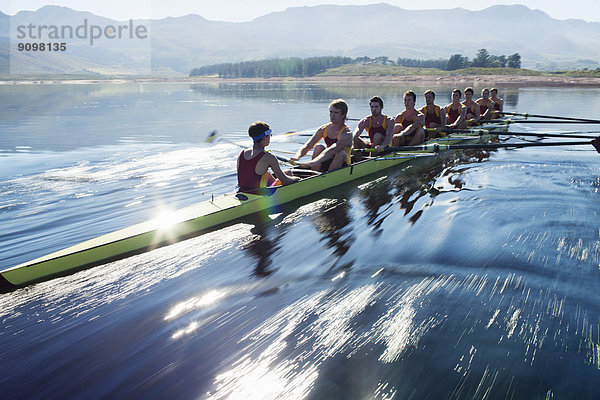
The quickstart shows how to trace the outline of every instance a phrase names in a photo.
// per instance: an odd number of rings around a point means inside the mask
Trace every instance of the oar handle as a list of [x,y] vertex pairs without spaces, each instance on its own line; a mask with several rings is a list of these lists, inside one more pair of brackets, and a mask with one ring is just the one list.
[[272,154],[276,157],[277,160],[293,165],[296,165],[297,163],[287,158]]

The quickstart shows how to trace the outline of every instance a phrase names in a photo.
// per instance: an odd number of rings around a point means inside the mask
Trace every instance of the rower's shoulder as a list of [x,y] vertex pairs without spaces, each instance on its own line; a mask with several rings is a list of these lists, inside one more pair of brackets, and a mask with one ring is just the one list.
[[328,128],[331,124],[332,123],[327,123],[322,125],[316,130],[315,135],[322,135]]
[[359,120],[358,124],[362,126],[368,123],[371,117],[371,115],[368,115]]
[[247,160],[251,158],[252,150],[251,148],[247,148],[240,151],[239,157],[242,157]]
[[268,165],[278,164],[278,161],[275,155],[274,155],[269,151],[265,151],[263,156],[262,157],[261,161],[263,161],[267,162]]

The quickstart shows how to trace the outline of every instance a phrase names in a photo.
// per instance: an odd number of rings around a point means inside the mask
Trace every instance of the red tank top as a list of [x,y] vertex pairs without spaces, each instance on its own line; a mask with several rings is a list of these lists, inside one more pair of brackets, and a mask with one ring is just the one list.
[[382,125],[376,126],[372,126],[372,116],[369,116],[369,126],[367,130],[371,143],[373,143],[374,138],[375,134],[379,133],[385,136],[386,135],[387,127],[386,118],[388,118],[384,115],[383,121]]
[[482,115],[487,111],[489,107],[489,103],[492,101],[488,99],[487,103],[483,104],[483,100],[482,98],[480,103],[478,100],[478,102],[480,109],[480,114]]
[[461,114],[461,110],[463,106],[462,103],[457,109],[453,109],[450,107],[448,107],[447,115],[449,124],[450,123],[453,123],[459,118]]
[[431,123],[436,123],[437,125],[441,125],[441,111],[439,106],[435,104],[434,108],[434,112],[430,113],[428,111],[427,106],[425,106],[420,110],[425,116],[425,128],[429,128]]
[[406,129],[409,126],[414,123],[414,119],[416,118],[417,113],[414,114],[412,120],[408,120],[405,116],[405,114],[404,112],[401,114],[400,121],[396,121],[396,122],[401,124],[402,128],[402,129]]
[[328,135],[328,129],[331,124],[327,124],[324,129],[323,134],[323,138],[325,142],[327,147],[330,147],[337,142],[341,133],[342,132],[346,129],[346,125],[344,125],[335,138],[330,138]]
[[239,156],[238,179],[238,183],[239,191],[244,192],[252,192],[261,187],[264,186],[263,176],[256,174],[255,170],[258,163],[265,153],[266,152],[262,151],[251,159],[247,160],[244,157],[244,151],[242,151]]
[[474,102],[473,102],[470,107],[463,103],[464,106],[467,107],[467,114],[471,114],[476,115],[476,110],[477,104]]

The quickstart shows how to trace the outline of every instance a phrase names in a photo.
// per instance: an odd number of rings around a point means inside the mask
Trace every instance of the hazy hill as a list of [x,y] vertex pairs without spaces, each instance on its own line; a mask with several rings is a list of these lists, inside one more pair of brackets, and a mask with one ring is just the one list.
[[[209,21],[198,15],[152,20],[151,25],[151,48],[146,49],[146,53],[151,53],[152,69],[155,74],[173,71],[186,74],[195,67],[214,63],[261,59],[271,57],[338,55],[354,57],[363,56],[379,56],[415,58],[449,58],[455,52],[473,59],[479,49],[484,48],[494,55],[521,53],[523,67],[552,69],[581,67],[600,68],[600,23],[590,23],[579,20],[555,20],[539,10],[531,10],[524,6],[494,6],[481,11],[470,11],[462,9],[413,11],[385,4],[364,6],[332,6],[297,7],[259,17],[249,22],[237,23]],[[133,71],[146,54],[123,43],[117,48],[114,41],[105,40],[94,45],[93,49],[83,43],[74,47],[69,57],[43,59],[34,54],[29,54],[27,59],[18,60],[20,68],[27,69],[29,65],[41,66],[50,73],[64,68],[72,72],[90,71],[97,72]],[[13,23],[47,22],[79,25],[86,18],[90,24],[106,25],[120,23],[88,13],[75,11],[64,7],[46,6],[35,12],[22,12],[13,17]],[[6,15],[0,13],[0,64],[2,55],[2,38],[7,36],[9,20]]]

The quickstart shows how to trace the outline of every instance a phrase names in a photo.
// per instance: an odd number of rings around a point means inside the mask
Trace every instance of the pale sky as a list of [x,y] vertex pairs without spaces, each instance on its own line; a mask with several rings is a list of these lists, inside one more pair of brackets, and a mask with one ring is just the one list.
[[522,4],[532,9],[539,9],[556,19],[581,19],[587,21],[600,21],[600,0],[508,0],[464,0],[457,2],[445,0],[410,1],[406,0],[302,0],[298,1],[284,0],[127,0],[116,1],[95,0],[0,0],[0,11],[11,16],[22,10],[36,10],[46,5],[59,5],[82,11],[89,11],[97,15],[119,20],[142,18],[160,19],[170,16],[180,16],[190,14],[198,14],[209,20],[238,22],[251,20],[259,16],[297,6],[312,6],[321,4],[360,5],[383,2],[407,9],[443,9],[459,7],[471,10],[480,10],[496,4]]

